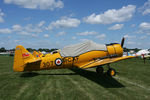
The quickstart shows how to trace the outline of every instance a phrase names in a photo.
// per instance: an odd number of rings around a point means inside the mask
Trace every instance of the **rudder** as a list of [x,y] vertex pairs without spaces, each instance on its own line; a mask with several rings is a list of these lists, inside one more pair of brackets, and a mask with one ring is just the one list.
[[19,72],[24,71],[24,68],[27,61],[31,59],[34,59],[34,56],[27,50],[23,47],[23,46],[20,45],[16,46],[14,60],[13,70]]

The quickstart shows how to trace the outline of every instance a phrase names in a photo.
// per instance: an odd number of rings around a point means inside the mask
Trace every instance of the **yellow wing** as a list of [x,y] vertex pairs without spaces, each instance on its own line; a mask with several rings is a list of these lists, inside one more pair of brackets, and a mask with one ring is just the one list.
[[92,61],[81,66],[79,66],[79,68],[83,68],[84,69],[94,67],[101,65],[103,65],[111,63],[122,60],[136,57],[134,56],[126,56],[122,57],[111,58],[101,59],[103,60],[98,59],[94,61]]

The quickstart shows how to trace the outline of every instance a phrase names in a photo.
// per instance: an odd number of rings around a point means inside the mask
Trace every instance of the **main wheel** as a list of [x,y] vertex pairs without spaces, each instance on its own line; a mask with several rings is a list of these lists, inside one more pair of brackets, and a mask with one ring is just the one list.
[[100,67],[100,66],[96,68],[96,72],[99,74],[103,74],[104,69],[102,68],[104,67]]
[[107,70],[107,75],[111,76],[115,76],[116,74],[116,70],[112,68],[109,68],[108,72]]

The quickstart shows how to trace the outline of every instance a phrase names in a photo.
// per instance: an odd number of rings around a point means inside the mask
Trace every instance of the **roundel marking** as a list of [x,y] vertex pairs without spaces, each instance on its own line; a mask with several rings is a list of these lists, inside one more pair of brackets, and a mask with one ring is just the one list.
[[55,61],[55,63],[57,66],[61,66],[62,64],[62,60],[59,58],[58,57]]

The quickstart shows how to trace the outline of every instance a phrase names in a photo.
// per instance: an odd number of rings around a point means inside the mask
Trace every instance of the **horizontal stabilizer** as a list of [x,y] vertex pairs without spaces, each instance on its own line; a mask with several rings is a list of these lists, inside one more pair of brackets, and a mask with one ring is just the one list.
[[26,64],[31,63],[33,63],[41,61],[41,59],[30,59],[30,60],[26,62]]

